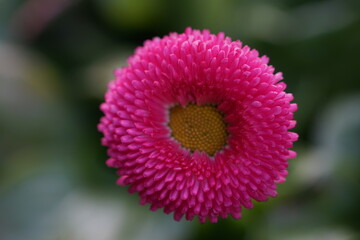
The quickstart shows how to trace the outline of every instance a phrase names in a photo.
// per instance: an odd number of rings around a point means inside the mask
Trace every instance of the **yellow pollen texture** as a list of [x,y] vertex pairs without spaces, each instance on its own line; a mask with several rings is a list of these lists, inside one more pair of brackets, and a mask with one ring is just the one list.
[[210,156],[214,155],[216,151],[221,150],[226,144],[228,133],[226,129],[226,123],[224,122],[222,114],[218,111],[216,107],[211,105],[204,105],[200,106],[193,104],[188,104],[185,108],[179,105],[170,109],[170,117],[169,126],[172,132],[172,136],[184,147],[189,149],[192,151],[198,150],[199,151],[204,151]]

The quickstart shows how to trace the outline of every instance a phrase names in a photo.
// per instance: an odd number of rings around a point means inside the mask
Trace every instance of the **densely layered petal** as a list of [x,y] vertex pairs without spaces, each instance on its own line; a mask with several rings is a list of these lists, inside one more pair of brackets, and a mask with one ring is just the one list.
[[[142,204],[150,203],[152,211],[163,207],[165,213],[174,212],[174,218],[179,221],[183,216],[190,221],[197,215],[201,222],[209,221],[216,222],[219,217],[226,218],[229,214],[236,218],[241,218],[241,207],[252,208],[252,200],[265,201],[270,197],[276,196],[276,184],[284,181],[287,174],[288,159],[296,156],[295,152],[289,150],[297,139],[297,134],[289,131],[295,126],[293,115],[297,108],[297,104],[291,103],[293,95],[285,92],[286,85],[282,81],[282,73],[274,73],[274,68],[267,63],[269,59],[265,56],[260,57],[257,51],[245,46],[239,41],[233,41],[222,33],[215,35],[206,30],[200,31],[188,28],[183,34],[172,33],[168,36],[146,41],[143,47],[137,48],[134,55],[129,58],[127,67],[115,71],[115,80],[110,83],[101,108],[105,115],[97,128],[104,134],[102,144],[108,147],[108,156],[107,165],[118,169],[118,185],[129,185],[129,193],[139,192]],[[225,147],[211,156],[202,151],[189,151],[173,138],[169,124],[169,108],[178,105],[185,107],[189,104],[203,105],[210,104],[215,105],[219,111],[223,113],[229,135]]]

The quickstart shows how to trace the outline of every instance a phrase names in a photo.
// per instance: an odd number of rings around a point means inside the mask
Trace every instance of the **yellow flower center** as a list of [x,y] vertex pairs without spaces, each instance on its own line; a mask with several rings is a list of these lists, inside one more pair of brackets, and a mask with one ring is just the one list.
[[204,151],[210,156],[214,155],[216,151],[221,150],[226,145],[228,134],[225,121],[224,121],[222,113],[218,111],[216,107],[212,105],[204,105],[200,106],[193,104],[188,104],[185,108],[179,105],[170,109],[170,117],[169,126],[172,132],[172,136],[184,147],[189,149],[192,151],[198,150],[199,151]]

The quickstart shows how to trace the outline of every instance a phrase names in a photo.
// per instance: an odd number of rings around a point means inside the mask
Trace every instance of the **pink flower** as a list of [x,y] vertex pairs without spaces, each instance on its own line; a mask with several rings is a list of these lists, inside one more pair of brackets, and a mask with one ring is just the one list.
[[182,34],[172,33],[168,36],[146,41],[143,47],[137,48],[134,55],[129,58],[127,67],[115,71],[116,78],[110,85],[101,108],[105,115],[98,127],[103,134],[102,144],[108,147],[108,166],[118,168],[118,185],[129,185],[129,193],[138,192],[141,199],[140,204],[150,203],[152,211],[163,207],[165,213],[174,212],[174,220],[180,220],[184,214],[187,220],[192,220],[196,215],[202,223],[206,221],[217,222],[218,217],[226,218],[230,214],[237,219],[241,217],[241,208],[253,208],[252,200],[265,201],[277,195],[276,183],[284,182],[287,175],[288,159],[297,156],[294,151],[289,150],[298,138],[297,134],[287,131],[296,125],[292,115],[297,109],[297,105],[291,103],[293,96],[284,92],[286,84],[279,81],[283,78],[281,73],[274,74],[274,68],[268,65],[269,59],[265,56],[259,57],[258,52],[242,45],[241,41],[232,41],[222,33],[216,35],[210,34],[208,30],[199,31],[189,28]]

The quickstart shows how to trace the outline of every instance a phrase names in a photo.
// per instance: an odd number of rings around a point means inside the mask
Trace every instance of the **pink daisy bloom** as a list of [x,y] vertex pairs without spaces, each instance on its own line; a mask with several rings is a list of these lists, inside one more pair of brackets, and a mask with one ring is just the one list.
[[274,68],[268,64],[269,59],[265,56],[260,57],[257,51],[245,46],[239,41],[233,41],[222,33],[214,35],[207,30],[200,31],[187,28],[183,34],[172,33],[168,36],[145,41],[144,46],[137,48],[134,55],[128,59],[128,66],[115,71],[115,80],[110,83],[101,109],[105,115],[98,126],[99,130],[103,133],[102,144],[108,147],[108,156],[107,165],[118,169],[118,185],[129,185],[129,193],[139,192],[141,204],[149,203],[152,211],[163,207],[165,213],[174,212],[174,219],[179,220],[184,216],[188,221],[197,216],[201,222],[218,222],[218,217],[225,218],[230,214],[233,218],[240,219],[242,207],[253,208],[252,200],[265,201],[277,195],[276,184],[284,182],[287,175],[288,159],[296,157],[296,152],[289,150],[298,138],[297,134],[287,131],[296,125],[292,115],[297,109],[297,105],[289,102],[293,100],[292,94],[283,92],[286,86],[282,81],[282,73],[274,73]]

